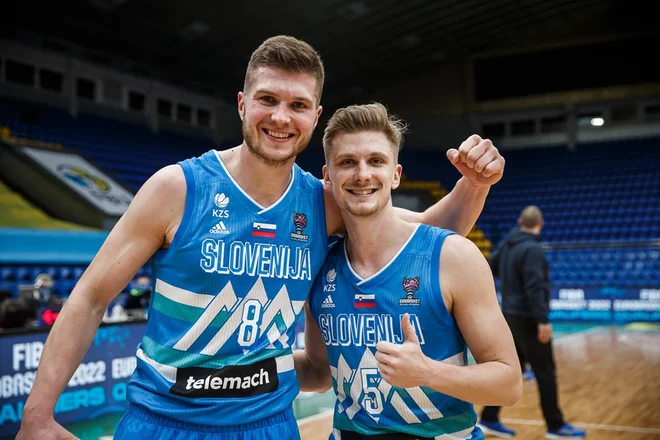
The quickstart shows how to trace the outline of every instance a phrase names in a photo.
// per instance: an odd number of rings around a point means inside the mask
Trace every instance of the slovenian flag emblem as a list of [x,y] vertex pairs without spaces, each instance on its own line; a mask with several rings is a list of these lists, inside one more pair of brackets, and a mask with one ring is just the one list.
[[276,226],[277,225],[273,224],[254,222],[253,225],[252,236],[272,238],[276,238]]
[[375,294],[356,294],[354,301],[354,308],[376,308],[375,298]]

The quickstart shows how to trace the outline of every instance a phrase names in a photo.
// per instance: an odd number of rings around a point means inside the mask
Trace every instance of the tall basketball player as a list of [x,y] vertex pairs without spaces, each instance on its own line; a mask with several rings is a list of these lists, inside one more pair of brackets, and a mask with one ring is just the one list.
[[[347,236],[333,246],[312,289],[307,310],[306,349],[295,353],[296,365],[302,390],[322,390],[333,384],[337,397],[331,438],[337,440],[372,439],[483,439],[472,404],[513,405],[522,393],[521,371],[512,336],[497,303],[492,276],[486,260],[476,246],[468,240],[448,230],[407,222],[395,215],[390,192],[399,185],[402,168],[396,161],[402,140],[402,124],[390,116],[381,104],[342,108],[334,114],[325,130],[324,143],[326,158],[324,177],[333,192],[346,224]],[[478,364],[466,366],[468,347]]]
[[[327,235],[342,229],[342,220],[331,195],[322,183],[294,165],[295,156],[307,146],[322,110],[320,100],[325,73],[320,57],[307,43],[283,35],[266,40],[253,54],[246,73],[244,90],[238,94],[238,109],[243,125],[243,144],[223,152],[214,151],[160,170],[145,183],[75,288],[46,343],[34,386],[26,404],[19,439],[68,438],[69,434],[53,419],[54,405],[90,345],[107,305],[153,255],[154,290],[146,333],[137,351],[137,368],[128,385],[127,396],[131,406],[117,428],[115,439],[138,438],[290,439],[299,437],[291,406],[299,390],[290,345],[294,337],[295,323],[327,252]],[[404,217],[469,231],[481,211],[490,185],[500,180],[505,163],[490,141],[473,136],[450,154],[451,160],[464,176],[444,201],[422,214],[399,212]]]

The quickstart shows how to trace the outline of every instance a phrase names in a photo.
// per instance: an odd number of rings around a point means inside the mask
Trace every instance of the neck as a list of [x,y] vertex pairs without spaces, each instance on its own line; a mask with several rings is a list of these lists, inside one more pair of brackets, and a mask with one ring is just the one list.
[[343,212],[347,233],[347,250],[351,266],[361,277],[366,278],[378,272],[395,256],[410,237],[417,225],[400,219],[395,213],[391,203],[378,213],[368,217],[355,217]]
[[278,165],[267,164],[252,152],[243,141],[243,144],[228,150],[221,151],[220,155],[225,166],[232,177],[241,188],[262,206],[266,207],[276,202],[286,190],[290,183],[292,170],[295,158]]
[[523,232],[530,233],[536,235],[537,235],[541,232],[540,231],[537,227],[528,228],[520,226],[520,230]]

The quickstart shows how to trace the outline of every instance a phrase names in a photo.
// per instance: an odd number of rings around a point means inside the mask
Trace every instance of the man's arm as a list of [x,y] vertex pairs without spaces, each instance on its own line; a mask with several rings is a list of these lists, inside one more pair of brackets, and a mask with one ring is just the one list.
[[325,344],[322,338],[321,332],[312,315],[308,303],[305,304],[305,350],[294,350],[294,362],[296,373],[301,391],[312,391],[323,393],[332,387],[332,378]]
[[[468,234],[475,224],[483,209],[490,187],[499,181],[503,175],[505,160],[489,139],[483,139],[477,135],[472,135],[464,141],[458,149],[451,149],[447,151],[447,157],[463,176],[449,194],[422,213],[415,212],[395,207],[395,213],[402,219],[412,223],[421,223],[440,227],[454,231],[464,236]],[[328,235],[343,232],[343,222],[340,211],[335,202],[330,185],[325,178],[324,183],[324,192],[326,215],[326,223]],[[324,179],[326,174],[324,166]]]
[[[328,180],[324,179],[322,181],[324,192],[324,201],[327,235],[329,236],[337,234],[343,234],[345,231],[344,223],[340,209],[335,201],[331,186]],[[327,168],[324,165],[324,176],[327,176],[326,171]]]
[[185,205],[186,186],[183,172],[179,166],[170,166],[159,171],[147,181],[137,194],[127,210],[110,233],[95,257],[73,290],[48,336],[41,358],[35,381],[24,409],[21,430],[17,439],[48,438],[61,438],[66,432],[54,421],[54,405],[89,348],[108,305],[130,281],[135,274],[164,243],[178,224]]
[[549,302],[547,297],[549,296],[549,287],[544,273],[545,261],[545,254],[543,250],[540,246],[534,246],[527,251],[523,259],[522,278],[523,291],[527,297],[538,324],[538,338],[541,343],[547,343],[551,340],[552,328],[549,319]]
[[396,212],[399,217],[409,222],[422,223],[440,227],[454,231],[464,236],[468,234],[475,224],[483,209],[490,187],[498,182],[503,176],[505,161],[491,141],[476,135],[472,135],[464,141],[458,149],[451,149],[447,151],[447,157],[463,176],[448,195],[422,213],[416,213],[406,210],[397,208]]
[[534,246],[527,251],[523,260],[522,277],[524,294],[527,296],[538,323],[549,323],[549,307],[546,301],[546,295],[548,287],[544,275],[544,265],[545,257],[543,249],[539,246]]
[[439,263],[442,269],[441,290],[450,296],[448,305],[468,346],[478,365],[458,366],[431,359],[424,355],[406,314],[401,325],[407,340],[399,345],[381,342],[377,345],[378,352],[376,356],[382,377],[390,384],[402,387],[424,386],[474,404],[485,405],[510,406],[516,403],[522,392],[522,383],[520,367],[511,333],[497,303],[492,276],[486,260],[473,243],[461,236],[448,236],[443,246]]
[[500,263],[502,259],[502,253],[505,246],[507,246],[506,241],[498,247],[492,252],[491,257],[487,260],[491,270],[492,275],[497,278],[499,278]]
[[401,218],[412,223],[421,223],[440,227],[454,231],[464,236],[468,234],[474,226],[483,209],[490,186],[476,186],[463,176],[457,183],[450,193],[423,212],[419,213],[396,207],[394,212]]

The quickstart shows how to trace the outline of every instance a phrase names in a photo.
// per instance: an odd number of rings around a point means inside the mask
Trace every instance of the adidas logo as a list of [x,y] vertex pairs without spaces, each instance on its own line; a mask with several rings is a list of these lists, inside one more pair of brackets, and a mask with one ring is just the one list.
[[223,221],[220,221],[219,223],[214,226],[209,231],[209,233],[214,234],[220,234],[224,235],[229,234],[229,230],[224,225]]
[[335,308],[336,306],[331,297],[331,295],[328,295],[322,303],[321,306],[323,308]]

